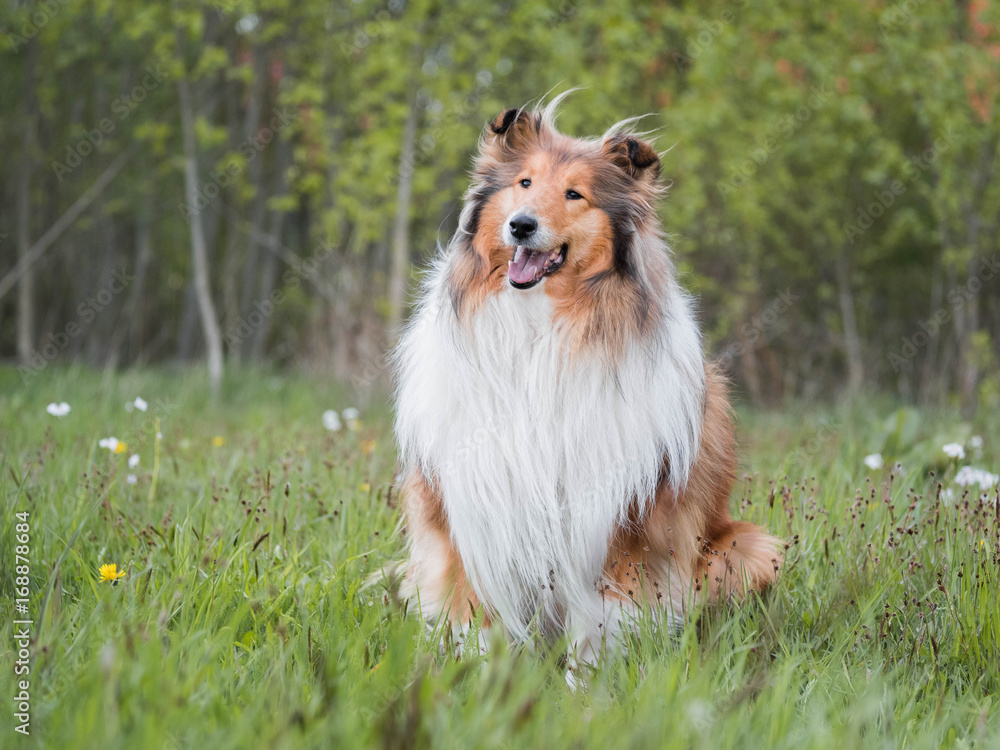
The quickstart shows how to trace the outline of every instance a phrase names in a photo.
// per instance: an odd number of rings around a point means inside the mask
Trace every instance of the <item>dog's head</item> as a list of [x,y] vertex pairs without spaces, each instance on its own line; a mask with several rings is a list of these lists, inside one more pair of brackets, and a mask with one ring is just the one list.
[[651,144],[623,130],[613,130],[600,139],[577,139],[559,133],[553,125],[551,107],[539,112],[511,108],[499,114],[485,129],[475,167],[476,180],[467,197],[469,205],[464,230],[471,239],[471,248],[488,267],[505,272],[508,285],[524,291],[546,281],[546,293],[557,298],[572,294],[580,284],[593,283],[610,276],[637,280],[642,274],[643,259],[634,239],[642,228],[654,223],[660,161]]

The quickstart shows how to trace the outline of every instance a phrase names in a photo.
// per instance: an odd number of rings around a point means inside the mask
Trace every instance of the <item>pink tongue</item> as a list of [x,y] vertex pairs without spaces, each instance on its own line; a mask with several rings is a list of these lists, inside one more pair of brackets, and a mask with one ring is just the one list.
[[518,284],[526,284],[543,275],[545,262],[548,256],[546,252],[535,252],[526,249],[522,246],[517,246],[515,252],[513,260],[508,268],[508,275],[511,281]]

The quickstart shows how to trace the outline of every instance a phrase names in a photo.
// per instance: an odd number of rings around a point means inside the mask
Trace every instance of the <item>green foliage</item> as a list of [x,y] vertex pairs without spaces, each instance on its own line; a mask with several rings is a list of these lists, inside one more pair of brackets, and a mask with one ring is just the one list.
[[[1000,684],[1000,530],[991,497],[985,504],[953,483],[955,463],[939,468],[940,440],[966,442],[971,464],[995,469],[1000,461],[996,413],[963,424],[952,411],[901,410],[877,401],[829,410],[795,407],[785,412],[741,411],[739,430],[747,473],[733,494],[734,513],[762,524],[789,541],[784,574],[772,590],[738,608],[695,605],[682,631],[672,634],[647,612],[623,656],[608,656],[577,692],[567,690],[557,652],[519,652],[494,639],[491,654],[455,656],[451,636],[417,621],[389,587],[371,579],[404,552],[391,486],[394,461],[388,417],[380,403],[363,407],[359,431],[326,432],[321,412],[350,406],[344,391],[329,382],[260,371],[231,371],[218,402],[207,402],[204,377],[147,370],[105,380],[84,370],[52,368],[26,387],[15,387],[17,372],[0,369],[0,405],[7,427],[0,435],[0,555],[14,559],[14,512],[30,512],[31,610],[35,619],[31,681],[33,741],[52,747],[673,747],[993,747],[1000,738],[996,697]],[[869,471],[860,459],[873,450],[895,451],[903,468]],[[116,586],[98,580],[98,566],[114,562],[127,573]],[[0,580],[4,624],[13,621],[11,578]],[[73,410],[61,420],[44,412],[51,399],[69,401]],[[129,446],[117,455],[96,444],[111,434]],[[15,695],[6,650],[0,690]],[[149,401],[147,412],[123,409],[137,394]],[[967,437],[986,438],[977,456]]]
[[[82,0],[71,3],[8,3],[0,11],[0,28],[9,43],[0,52],[0,143],[30,171],[31,239],[37,238],[130,143],[140,153],[40,265],[39,303],[55,320],[40,324],[35,346],[72,316],[75,304],[101,285],[98,268],[135,263],[131,239],[147,222],[156,254],[125,362],[194,357],[200,346],[193,318],[176,316],[176,291],[164,282],[175,273],[189,286],[177,82],[186,76],[195,91],[201,186],[212,195],[205,210],[214,296],[224,322],[239,320],[282,282],[261,246],[268,233],[301,258],[325,238],[339,248],[323,269],[343,302],[333,305],[333,292],[308,298],[306,314],[287,321],[285,338],[266,325],[257,355],[322,357],[331,345],[324,336],[351,337],[363,317],[367,347],[376,350],[389,268],[389,244],[402,173],[413,171],[409,248],[416,267],[454,230],[472,153],[484,123],[500,110],[581,86],[565,105],[560,124],[570,133],[592,135],[627,116],[649,114],[641,123],[656,140],[671,189],[662,213],[687,284],[699,295],[710,346],[755,400],[836,391],[849,374],[909,398],[940,402],[959,390],[966,406],[998,404],[992,375],[1000,334],[996,273],[965,296],[982,260],[996,256],[1000,198],[995,166],[1000,137],[997,3],[849,2],[804,5],[789,0],[622,3],[557,0],[492,4],[414,0],[321,3],[272,0],[121,2]],[[250,157],[246,150],[277,111],[293,113],[292,121]],[[7,351],[15,339],[13,295],[0,302],[0,347]],[[922,324],[938,313],[948,316],[931,341],[900,357]],[[90,333],[87,359],[103,365],[111,322]],[[759,324],[772,302],[787,289],[799,299],[776,323]],[[417,117],[416,153],[403,164],[403,128],[411,110]],[[19,169],[4,169],[1,187],[9,198],[20,193]],[[14,219],[0,215],[0,243],[13,248]],[[90,136],[105,118],[112,127],[91,150]],[[163,72],[156,84],[142,88],[150,68]],[[75,258],[100,256],[88,273]],[[4,251],[0,272],[8,271],[14,255]],[[248,356],[241,344],[229,348],[233,357]]]

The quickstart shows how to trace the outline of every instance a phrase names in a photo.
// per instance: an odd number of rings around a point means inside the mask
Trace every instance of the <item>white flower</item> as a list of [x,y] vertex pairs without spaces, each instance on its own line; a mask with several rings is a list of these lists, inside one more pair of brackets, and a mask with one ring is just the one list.
[[46,407],[46,411],[51,415],[61,418],[67,415],[71,410],[69,403],[63,402],[59,403],[53,402]]
[[323,412],[322,419],[323,426],[328,430],[336,432],[341,429],[342,425],[340,417],[335,410],[327,410]]
[[987,471],[969,466],[963,466],[957,473],[954,479],[955,483],[962,486],[969,486],[975,484],[982,488],[989,488],[997,485],[1000,481],[1000,476],[991,473]]
[[138,454],[134,454],[129,457],[128,464],[129,468],[135,468],[140,462],[140,457]]
[[134,474],[129,473],[131,474],[128,474],[126,480],[129,485],[132,485],[137,484],[137,476]]
[[99,446],[107,449],[113,453],[117,452],[119,444],[118,438],[113,437],[104,438],[99,441]]
[[982,447],[984,442],[982,437],[977,435],[970,438],[969,445],[971,448],[978,449]]
[[883,457],[878,453],[868,455],[864,459],[864,464],[870,469],[874,470],[881,469],[884,465]]
[[162,440],[162,436],[163,438],[162,432],[157,432],[156,435],[156,439],[158,440]]
[[950,443],[943,446],[942,449],[945,454],[952,458],[963,459],[965,458],[965,452],[963,446],[958,443]]
[[140,397],[136,397],[134,400],[125,404],[125,410],[130,413],[134,410],[137,409],[144,412],[148,409],[148,403]]

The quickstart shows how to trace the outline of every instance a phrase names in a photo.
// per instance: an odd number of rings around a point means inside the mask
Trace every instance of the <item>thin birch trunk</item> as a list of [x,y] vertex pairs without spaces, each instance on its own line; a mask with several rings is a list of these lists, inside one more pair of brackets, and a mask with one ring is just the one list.
[[194,278],[194,289],[206,344],[210,385],[213,393],[218,393],[223,373],[223,356],[221,332],[211,296],[205,237],[201,211],[197,209],[198,191],[198,170],[193,108],[189,83],[183,75],[178,81],[183,137],[185,188],[185,196],[190,209],[189,222]]

